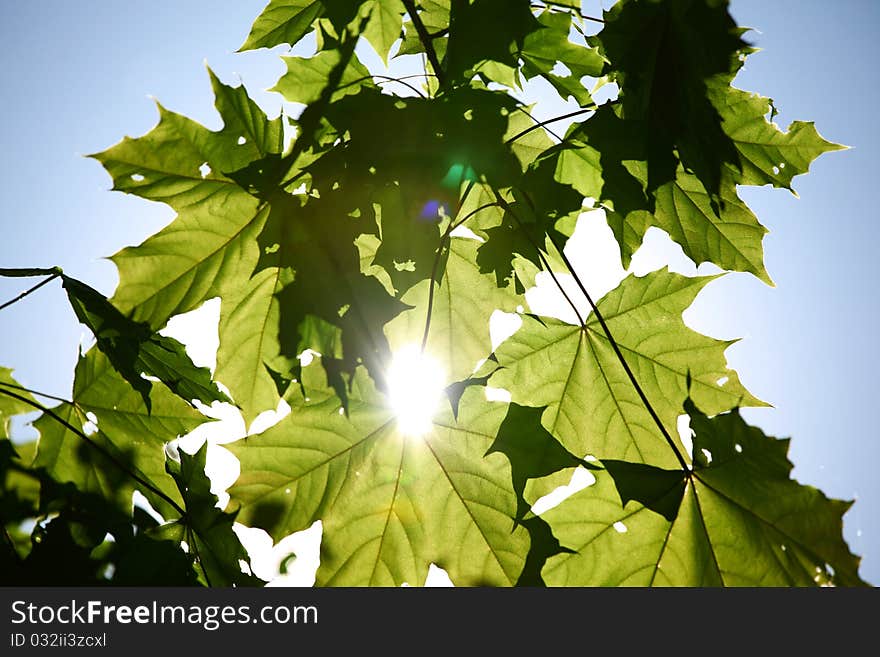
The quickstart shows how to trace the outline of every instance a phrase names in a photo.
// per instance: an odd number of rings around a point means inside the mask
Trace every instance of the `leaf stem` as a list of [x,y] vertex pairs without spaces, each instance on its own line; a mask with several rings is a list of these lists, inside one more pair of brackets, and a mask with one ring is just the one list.
[[0,385],[5,386],[42,397],[65,403],[78,408],[78,404],[69,400],[22,386],[2,381],[0,381]]
[[381,82],[395,82],[407,87],[419,96],[423,98],[428,98],[422,91],[405,81],[407,78],[424,77],[433,77],[429,74],[418,74],[401,77],[396,77],[377,74],[372,74],[358,78],[338,87],[339,90],[358,84],[366,80],[377,80]]
[[577,15],[582,19],[602,24],[606,22],[605,20],[591,16],[585,14],[575,8],[563,3],[550,0],[541,0],[542,4],[531,3],[531,7],[534,8],[555,9],[556,8],[569,10]]
[[685,472],[689,471],[687,463],[668,431],[656,412],[627,362],[601,312],[572,266],[571,262],[549,232],[548,237],[557,250],[580,290],[587,300],[606,337],[610,343],[616,356],[626,373],[630,381],[652,419],[673,451],[680,465]]
[[[653,407],[628,364],[601,312],[577,274],[564,251],[556,242],[551,234],[546,233],[551,242],[558,252],[578,287],[587,300],[603,331],[634,388],[652,419],[671,448],[683,470],[687,472],[689,469],[683,456]],[[557,286],[575,312],[582,327],[587,328],[585,323],[574,303],[563,289],[539,247],[524,228],[523,224],[508,202],[495,191],[495,196],[516,221],[529,241],[536,250],[542,262]]]
[[446,85],[445,75],[435,49],[434,50],[432,39],[420,17],[417,9],[413,0],[401,0],[415,28],[436,76],[442,88]]
[[199,563],[207,585],[210,589],[212,585],[208,572],[200,553],[195,535],[195,531],[187,522],[186,529],[186,533],[188,541],[188,545],[191,543],[190,547],[193,552],[194,559]]
[[169,496],[154,485],[131,470],[105,449],[96,443],[82,431],[58,415],[52,410],[35,401],[4,388],[0,388],[0,394],[14,398],[42,412],[71,431],[104,456],[110,462],[135,481],[165,501],[183,517],[187,516],[185,510]]
[[[16,297],[0,305],[0,311],[23,299],[29,295],[61,275],[59,271],[45,270],[38,275],[49,273],[48,277],[38,283],[20,294]],[[5,270],[0,270],[0,275],[8,275],[3,273]]]
[[[519,139],[533,131],[552,123],[584,114],[595,110],[595,106],[591,107],[585,108],[576,111],[554,117],[543,121],[537,122],[531,114],[520,108],[526,115],[536,121],[535,125],[525,129],[505,141],[505,144],[509,144]],[[551,132],[560,142],[566,141]]]

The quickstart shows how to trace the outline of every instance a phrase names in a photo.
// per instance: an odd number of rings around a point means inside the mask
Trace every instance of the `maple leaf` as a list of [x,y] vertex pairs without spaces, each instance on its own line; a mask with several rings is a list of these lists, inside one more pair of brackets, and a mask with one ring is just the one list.
[[278,424],[259,435],[226,446],[242,463],[242,474],[230,491],[233,505],[240,506],[239,520],[265,529],[276,539],[309,526],[318,518],[323,522],[322,559],[317,575],[318,585],[419,585],[424,583],[430,562],[440,565],[458,585],[513,585],[522,571],[529,541],[528,530],[514,523],[518,503],[511,485],[510,462],[500,453],[487,454],[506,413],[506,405],[486,403],[479,388],[469,388],[461,398],[457,421],[449,408],[439,411],[428,433],[420,437],[401,435],[386,400],[362,373],[356,374],[346,414],[334,395],[312,404],[303,399],[294,411]]
[[9,425],[11,417],[32,411],[35,408],[24,401],[2,394],[2,389],[8,389],[16,394],[24,397],[32,402],[36,401],[30,393],[23,389],[20,385],[12,376],[13,369],[0,367],[0,439],[5,439],[9,437]]
[[[480,62],[488,60],[511,66],[516,66],[518,54],[527,36],[542,27],[532,13],[529,0],[483,0],[474,4],[463,0],[452,0],[451,5],[448,41],[444,61],[445,73],[453,80],[466,79]],[[492,25],[492,30],[484,30],[486,25]]]
[[222,302],[219,326],[219,341],[215,378],[224,383],[230,391],[246,422],[250,423],[260,412],[276,409],[279,398],[273,372],[287,374],[295,367],[295,362],[282,356],[280,329],[280,304],[278,296],[281,290],[293,281],[293,274],[288,268],[268,267],[257,272],[236,294],[229,294]]
[[[524,316],[522,327],[496,349],[495,356],[501,368],[490,378],[490,385],[509,390],[515,403],[546,408],[543,425],[573,454],[667,466],[677,462],[622,367],[595,315],[590,316],[583,327],[553,319]],[[732,342],[717,340],[699,334],[686,327],[680,315],[713,277],[688,278],[663,269],[642,277],[630,276],[598,302],[598,307],[627,362],[668,432],[673,436],[681,406],[686,397],[688,376],[693,380],[693,397],[714,413],[740,405],[762,405],[742,387],[735,372],[727,368],[723,353]]]
[[185,352],[184,346],[175,339],[155,333],[145,324],[134,322],[124,316],[101,294],[89,286],[66,275],[62,275],[63,285],[78,319],[90,329],[96,338],[98,349],[105,353],[115,368],[135,390],[140,393],[149,412],[151,404],[150,390],[153,384],[142,375],[154,376],[164,383],[170,390],[186,401],[191,403],[196,400],[209,404],[215,401],[229,401],[228,397],[216,387],[207,368],[196,367]]
[[364,30],[363,35],[370,43],[387,66],[388,55],[394,43],[402,36],[403,16],[406,12],[401,0],[374,0],[365,4],[371,13],[369,22]]
[[604,14],[605,24],[596,39],[609,62],[607,74],[620,84],[623,111],[626,120],[645,121],[645,144],[648,155],[647,185],[650,192],[674,177],[679,162],[698,177],[711,196],[719,194],[721,170],[724,163],[737,164],[737,155],[731,140],[723,131],[721,118],[707,96],[707,80],[717,75],[728,74],[738,67],[737,55],[747,47],[728,12],[726,1],[708,3],[697,0],[685,0],[678,2],[638,2],[623,0]]
[[[544,77],[557,91],[565,101],[570,95],[581,107],[593,104],[590,93],[580,80],[585,76],[598,77],[602,74],[605,61],[597,50],[572,43],[569,39],[571,28],[571,15],[567,13],[556,13],[547,11],[538,16],[538,20],[543,27],[528,34],[524,39],[520,54],[524,63],[522,70],[525,78],[530,79],[538,75]],[[557,68],[557,63],[563,64],[568,74],[562,75],[554,72]]]
[[249,34],[243,45],[239,48],[239,52],[261,48],[269,48],[282,44],[293,46],[312,31],[314,22],[323,14],[324,6],[321,0],[271,0],[254,22]]
[[224,512],[217,507],[218,498],[211,491],[211,482],[205,473],[207,442],[193,455],[179,451],[179,461],[168,459],[166,466],[168,473],[175,480],[187,512],[176,521],[155,528],[151,533],[154,537],[186,542],[198,560],[207,585],[220,587],[239,586],[261,586],[265,581],[242,571],[240,563],[250,564],[250,558],[232,528],[237,514]]
[[865,585],[858,575],[858,558],[851,554],[842,537],[842,516],[852,503],[829,499],[813,487],[800,484],[789,477],[792,466],[787,457],[788,441],[774,438],[745,423],[737,410],[708,419],[689,398],[684,405],[693,429],[693,470],[665,470],[652,466],[613,461],[604,462],[607,473],[598,475],[597,482],[542,515],[562,544],[577,552],[550,557],[542,574],[549,585],[576,586],[766,586]]
[[120,272],[120,282],[111,302],[134,320],[147,322],[152,328],[161,328],[171,316],[197,308],[205,300],[237,288],[240,279],[250,277],[259,255],[256,239],[269,212],[266,206],[229,176],[270,156],[279,154],[283,147],[282,119],[268,120],[260,108],[248,98],[243,87],[232,88],[221,83],[209,70],[218,110],[224,121],[224,129],[213,133],[197,123],[159,106],[160,122],[148,135],[135,139],[127,138],[108,150],[93,155],[113,177],[114,189],[164,203],[180,212],[175,221],[137,247],[127,247],[112,257]]
[[769,184],[791,190],[792,178],[807,172],[812,161],[825,152],[840,150],[847,147],[827,141],[820,136],[812,122],[794,121],[785,132],[766,118],[773,108],[769,99],[731,87],[725,78],[721,77],[708,84],[709,97],[721,117],[724,130],[731,138],[739,154],[739,166],[735,179],[738,184],[758,185]]
[[[134,472],[174,500],[177,491],[164,470],[164,443],[187,433],[207,419],[162,386],[154,386],[149,392],[151,403],[148,408],[140,393],[132,388],[114,368],[105,354],[94,348],[78,359],[72,395],[72,404],[63,403],[51,410],[55,418],[45,413],[33,423],[40,434],[33,466],[43,468],[57,481],[74,483],[78,489],[102,495],[122,508],[130,508],[132,491],[138,486],[127,471]],[[168,502],[147,489],[140,487],[157,510],[164,514],[174,513]],[[86,439],[81,435],[90,421],[97,425],[98,432]]]

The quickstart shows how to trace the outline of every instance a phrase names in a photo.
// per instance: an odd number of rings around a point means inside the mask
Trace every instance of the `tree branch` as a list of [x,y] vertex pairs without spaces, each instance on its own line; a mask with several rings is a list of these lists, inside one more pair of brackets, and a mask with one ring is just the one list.
[[[37,274],[30,274],[33,275],[40,275],[49,274],[48,277],[20,294],[16,297],[0,305],[0,310],[12,305],[21,300],[61,275],[60,271],[48,270],[31,270],[40,272]],[[19,271],[17,270],[10,270],[0,269],[0,275],[5,276],[15,276],[15,274],[8,274],[3,272],[14,271]]]
[[182,517],[186,516],[185,510],[170,497],[154,485],[131,470],[110,453],[95,442],[81,430],[59,416],[52,410],[47,408],[40,403],[1,387],[0,393],[16,399],[44,413],[71,431],[104,456],[110,462],[135,481],[171,505]]
[[425,49],[426,54],[441,87],[446,85],[445,73],[442,68],[438,57],[436,51],[433,46],[432,38],[421,19],[415,6],[414,0],[402,0],[404,6],[416,30],[420,41]]

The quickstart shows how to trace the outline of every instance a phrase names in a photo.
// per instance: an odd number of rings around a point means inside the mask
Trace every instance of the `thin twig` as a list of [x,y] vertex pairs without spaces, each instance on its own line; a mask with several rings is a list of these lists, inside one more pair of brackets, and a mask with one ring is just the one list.
[[17,389],[24,392],[43,397],[68,404],[75,407],[79,407],[76,403],[60,397],[45,393],[18,385],[3,381],[0,381],[0,385],[1,385]]
[[[669,433],[656,412],[636,378],[612,334],[601,312],[584,285],[564,251],[556,242],[552,235],[547,233],[548,238],[559,253],[562,260],[582,293],[587,300],[595,316],[634,388],[652,419],[673,451],[683,470],[687,471],[688,467],[686,461]],[[522,227],[522,223],[509,208],[508,210]],[[581,324],[586,327],[582,319]]]
[[[338,87],[337,90],[339,90],[356,85],[366,80],[377,80],[381,82],[396,82],[408,88],[423,98],[427,98],[423,92],[415,87],[404,81],[406,79],[378,74],[371,74],[366,76],[362,76]],[[406,78],[410,78],[427,76],[427,74],[420,74],[418,75],[414,75],[406,76]]]
[[442,87],[446,85],[445,75],[435,49],[434,50],[432,39],[420,17],[416,8],[413,0],[402,0],[404,6],[417,32],[420,41],[425,49],[425,53],[429,60],[440,85]]
[[168,503],[182,516],[186,516],[186,512],[170,497],[151,483],[130,470],[110,453],[95,442],[81,430],[59,416],[52,410],[35,401],[6,389],[0,387],[0,394],[17,399],[42,412],[67,428],[104,456],[110,462],[135,481]]
[[579,10],[561,2],[555,2],[552,0],[541,0],[542,4],[538,4],[532,3],[530,7],[535,8],[554,9],[556,8],[563,9],[576,14],[582,19],[602,24],[604,24],[605,20],[584,14]]
[[[533,131],[552,123],[569,118],[575,117],[585,113],[595,111],[595,106],[591,107],[585,108],[569,113],[550,118],[538,123],[531,114],[522,108],[518,109],[537,122],[533,125],[510,138],[505,141],[505,144],[509,144],[519,139]],[[554,133],[548,130],[552,135],[556,137],[558,141],[562,142],[565,140]]]
[[45,279],[20,294],[16,297],[0,305],[0,310],[12,305],[21,300],[61,275],[59,272],[53,272]]

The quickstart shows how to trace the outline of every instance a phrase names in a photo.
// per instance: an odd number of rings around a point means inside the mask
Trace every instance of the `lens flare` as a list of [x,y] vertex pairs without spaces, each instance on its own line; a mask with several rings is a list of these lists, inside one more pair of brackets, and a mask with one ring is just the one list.
[[399,431],[405,435],[415,437],[422,436],[430,430],[434,416],[439,409],[443,396],[445,385],[445,371],[437,360],[426,354],[416,345],[408,345],[395,353],[387,373],[388,396],[391,408],[396,416]]

